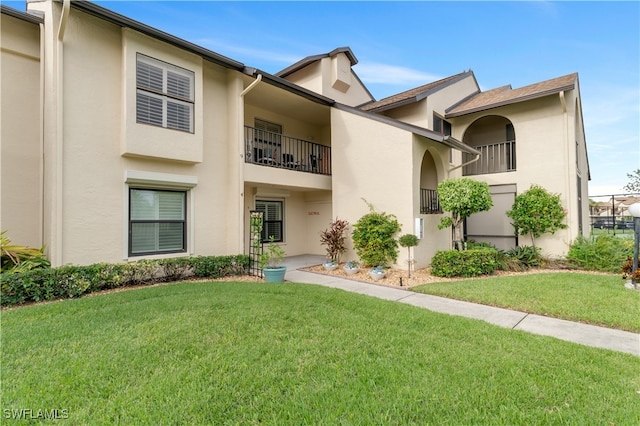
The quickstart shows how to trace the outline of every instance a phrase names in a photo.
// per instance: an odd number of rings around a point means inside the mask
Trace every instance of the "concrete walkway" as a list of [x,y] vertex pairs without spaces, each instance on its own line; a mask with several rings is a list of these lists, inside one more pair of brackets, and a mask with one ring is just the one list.
[[510,310],[423,294],[401,289],[299,270],[301,268],[321,264],[324,260],[323,256],[304,255],[289,257],[286,262],[288,269],[285,277],[287,281],[320,285],[420,307],[436,312],[482,320],[499,326],[552,337],[588,346],[603,348],[633,354],[640,357],[640,334],[573,322]]

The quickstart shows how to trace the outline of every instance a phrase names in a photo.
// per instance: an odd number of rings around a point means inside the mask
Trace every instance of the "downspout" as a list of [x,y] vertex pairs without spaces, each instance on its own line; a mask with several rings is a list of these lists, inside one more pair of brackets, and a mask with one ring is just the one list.
[[241,138],[240,147],[240,157],[242,161],[240,166],[238,169],[238,181],[240,197],[240,216],[242,219],[241,226],[238,226],[238,239],[243,252],[244,252],[244,216],[245,218],[244,204],[245,200],[244,195],[244,177],[245,149],[244,117],[244,99],[245,95],[255,88],[262,80],[262,74],[258,74],[255,80],[244,89],[240,94],[241,106],[238,110],[240,128],[240,140]]
[[[569,143],[568,136],[568,119],[567,106],[565,96],[565,91],[559,91],[559,97],[563,114],[563,128],[564,140],[566,144],[565,157],[565,161],[567,173],[566,192],[568,194],[567,203],[574,198],[572,198],[571,170],[573,169],[569,162],[571,157],[570,150],[573,146],[573,144]],[[573,241],[573,236],[571,224],[572,210],[568,204],[567,207],[567,221],[569,225],[568,230],[568,240]]]
[[64,64],[64,37],[70,9],[70,0],[64,0],[57,35],[56,74],[56,88],[57,92],[56,103],[56,235],[56,265],[62,265],[63,263],[63,213],[63,203],[64,199],[63,180],[64,134],[63,128],[64,122],[64,104],[63,100],[64,96],[63,74]]
[[258,75],[255,81],[254,81],[242,91],[240,95],[242,99],[249,91],[250,91],[259,83],[261,82],[262,78],[262,74],[258,74]]
[[[40,128],[39,132],[40,152],[40,170],[41,174],[40,185],[41,212],[40,223],[40,233],[41,237],[40,244],[41,247],[45,245],[46,238],[45,233],[45,159],[45,145],[44,141],[45,129],[45,61],[45,28],[44,23],[39,24],[40,30],[40,90],[39,94],[40,110]],[[50,251],[48,247],[49,259],[51,258]]]
[[447,171],[450,172],[476,162],[480,159],[481,155],[482,154],[476,154],[476,157],[473,159],[469,161],[454,167],[451,168]]

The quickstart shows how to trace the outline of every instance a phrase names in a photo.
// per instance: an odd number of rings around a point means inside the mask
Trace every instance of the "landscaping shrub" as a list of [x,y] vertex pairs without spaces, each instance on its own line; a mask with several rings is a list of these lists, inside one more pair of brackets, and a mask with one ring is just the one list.
[[336,220],[330,224],[330,228],[322,231],[320,236],[321,238],[321,245],[326,245],[327,259],[334,262],[339,263],[341,255],[346,251],[346,238],[344,235],[349,225],[347,221],[336,218]]
[[245,274],[249,264],[249,257],[245,255],[236,256],[207,256],[145,260],[129,263],[119,263],[115,264],[101,263],[84,266],[68,265],[56,268],[36,269],[22,272],[2,273],[0,305],[7,306],[48,300],[72,298],[93,292],[115,288],[140,285],[146,285],[158,282],[179,280],[191,277],[206,278],[216,278]]
[[559,194],[554,194],[550,193],[543,187],[536,185],[532,185],[529,189],[515,197],[511,210],[506,212],[506,215],[513,220],[512,224],[517,234],[522,235],[529,235],[532,241],[532,245],[535,246],[535,239],[546,233],[554,234],[557,230],[567,228],[567,225],[563,223],[566,213],[561,203]]
[[496,249],[483,247],[483,248],[468,249],[464,251],[452,250],[438,251],[432,259],[431,268],[431,272],[434,276],[445,277],[469,277],[492,274],[497,268],[498,264],[496,260],[498,251]]
[[355,250],[365,266],[385,266],[391,263],[395,263],[398,256],[398,243],[394,236],[396,233],[400,232],[401,228],[395,216],[382,212],[375,212],[370,204],[371,212],[363,216],[354,224],[352,237]]
[[578,237],[575,242],[571,245],[567,255],[567,260],[572,264],[585,269],[606,272],[619,273],[627,258],[633,255],[633,241],[608,235],[601,235],[594,239],[590,239],[583,237]]
[[507,250],[505,254],[509,258],[515,260],[524,268],[528,268],[540,266],[542,264],[543,260],[540,249],[539,247],[531,246],[520,246]]
[[0,232],[0,269],[2,273],[15,272],[21,272],[33,269],[44,268],[50,267],[50,263],[44,253],[44,248],[39,249],[18,245],[12,244],[10,238],[6,235],[6,231]]

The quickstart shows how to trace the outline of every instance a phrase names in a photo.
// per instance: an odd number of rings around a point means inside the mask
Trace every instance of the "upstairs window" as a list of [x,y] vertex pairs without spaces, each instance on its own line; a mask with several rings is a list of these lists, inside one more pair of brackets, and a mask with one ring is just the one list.
[[193,72],[149,57],[138,53],[136,64],[136,122],[193,133],[194,99],[194,84],[195,76]]
[[441,134],[445,136],[450,136],[452,128],[451,123],[450,123],[434,113],[433,118],[433,131]]

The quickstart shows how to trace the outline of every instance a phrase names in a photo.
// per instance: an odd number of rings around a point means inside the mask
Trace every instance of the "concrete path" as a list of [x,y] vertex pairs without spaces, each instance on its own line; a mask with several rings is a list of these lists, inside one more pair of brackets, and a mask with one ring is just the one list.
[[603,348],[633,354],[640,357],[640,334],[562,320],[510,310],[423,294],[401,289],[300,270],[300,268],[321,264],[324,260],[323,256],[304,255],[289,257],[286,261],[288,269],[285,277],[287,281],[320,285],[420,307],[436,312],[482,320],[499,326],[552,337],[588,346]]

